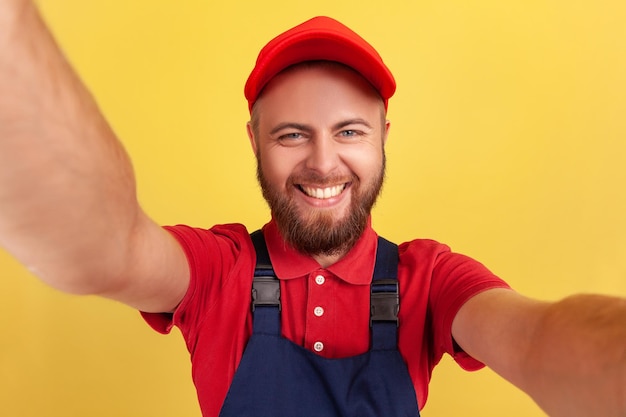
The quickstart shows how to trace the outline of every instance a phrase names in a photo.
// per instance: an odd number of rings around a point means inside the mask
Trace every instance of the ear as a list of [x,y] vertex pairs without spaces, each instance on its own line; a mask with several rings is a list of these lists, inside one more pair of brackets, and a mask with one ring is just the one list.
[[255,137],[254,138],[254,133],[251,125],[251,121],[246,124],[247,133],[252,149],[255,155],[257,154],[257,141]]
[[383,137],[383,146],[385,145],[387,140],[391,124],[389,120],[386,120],[385,123]]

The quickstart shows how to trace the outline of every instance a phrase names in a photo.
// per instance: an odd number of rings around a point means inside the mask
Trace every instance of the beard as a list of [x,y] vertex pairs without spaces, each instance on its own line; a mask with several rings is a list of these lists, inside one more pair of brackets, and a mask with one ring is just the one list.
[[[370,184],[363,184],[354,174],[349,180],[352,194],[349,210],[342,218],[336,219],[333,212],[320,209],[313,209],[308,213],[300,213],[292,194],[300,191],[294,186],[287,187],[288,192],[282,192],[270,184],[264,176],[260,156],[257,154],[257,178],[261,187],[263,195],[269,206],[280,233],[287,243],[297,250],[308,255],[332,255],[348,251],[360,237],[365,229],[372,209],[381,191],[385,176],[386,158],[383,151],[382,165],[378,174]],[[321,177],[315,173],[311,172],[297,177],[291,176],[288,180],[287,185],[305,182],[318,184],[322,186],[346,182],[343,178],[340,182],[337,177]]]

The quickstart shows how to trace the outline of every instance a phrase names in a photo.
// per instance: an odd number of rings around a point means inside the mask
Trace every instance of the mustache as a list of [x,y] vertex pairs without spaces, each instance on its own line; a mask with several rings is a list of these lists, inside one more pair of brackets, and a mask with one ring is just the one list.
[[306,184],[313,184],[321,187],[354,182],[359,179],[353,174],[346,175],[344,174],[333,173],[326,175],[321,175],[314,171],[306,171],[301,173],[293,174],[288,178],[288,182],[293,185]]

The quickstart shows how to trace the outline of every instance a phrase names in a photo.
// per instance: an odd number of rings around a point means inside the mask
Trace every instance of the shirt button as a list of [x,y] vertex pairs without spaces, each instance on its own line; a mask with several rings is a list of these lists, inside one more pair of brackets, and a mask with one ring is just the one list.
[[313,347],[316,352],[320,352],[324,349],[324,345],[323,343],[318,341],[314,343]]
[[318,306],[319,307],[315,307],[314,311],[314,315],[318,317],[321,317],[324,313],[324,309],[322,307]]
[[324,283],[325,281],[325,277],[322,275],[317,275],[315,278],[315,282],[319,285],[325,284]]

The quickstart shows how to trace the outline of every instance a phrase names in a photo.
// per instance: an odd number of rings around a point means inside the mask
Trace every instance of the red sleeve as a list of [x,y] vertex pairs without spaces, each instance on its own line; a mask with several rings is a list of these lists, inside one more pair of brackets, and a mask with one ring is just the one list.
[[434,349],[438,352],[450,354],[461,367],[466,370],[477,370],[483,367],[484,365],[461,350],[452,337],[452,323],[457,313],[466,301],[475,295],[483,291],[494,288],[510,288],[505,282],[490,271],[484,265],[469,257],[448,251],[440,254],[437,258],[434,266],[431,284],[431,294],[429,300],[429,307],[432,312],[433,322]]
[[204,316],[202,312],[210,309],[220,296],[221,290],[232,275],[232,270],[239,270],[244,262],[243,269],[250,269],[251,260],[244,256],[240,256],[241,252],[253,253],[248,232],[244,226],[239,224],[215,226],[209,230],[189,227],[182,225],[163,227],[174,236],[181,245],[186,255],[190,271],[190,283],[186,294],[174,313],[141,313],[146,322],[156,331],[165,334],[169,333],[173,326],[179,327],[191,351],[193,342],[196,338],[195,331],[199,326]]

